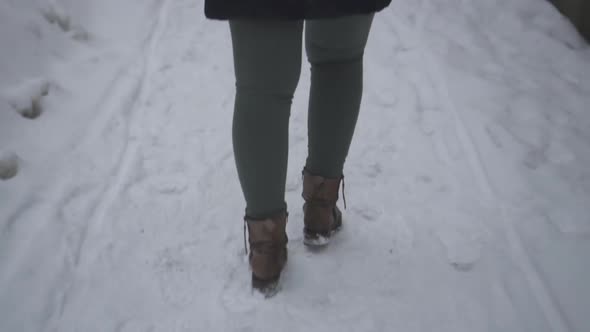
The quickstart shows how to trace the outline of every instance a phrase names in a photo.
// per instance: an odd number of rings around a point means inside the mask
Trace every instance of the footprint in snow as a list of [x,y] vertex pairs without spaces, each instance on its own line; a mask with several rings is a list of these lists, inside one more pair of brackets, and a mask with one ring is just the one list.
[[429,185],[433,183],[433,179],[431,176],[424,174],[419,175],[415,176],[415,182],[418,184],[422,184]]
[[365,175],[369,177],[370,178],[376,178],[380,175],[381,175],[383,171],[382,167],[380,163],[376,163],[369,165],[365,171]]
[[196,275],[200,267],[195,260],[200,255],[195,245],[187,244],[174,248],[169,248],[162,251],[157,257],[154,268],[157,275],[160,286],[160,290],[163,298],[167,303],[174,307],[180,308],[185,307],[193,303],[198,292],[198,282]]
[[530,169],[535,170],[547,163],[547,158],[545,154],[545,149],[533,149],[528,151],[523,161],[523,163],[526,167]]
[[151,324],[144,322],[132,319],[129,319],[118,324],[115,330],[115,331],[120,332],[139,332],[154,331],[155,327]]
[[30,119],[36,119],[43,113],[42,103],[42,99],[49,94],[51,84],[48,80],[39,78],[26,81],[12,88],[2,92],[2,96],[15,111],[25,118]]
[[362,220],[369,221],[375,221],[379,219],[382,214],[381,212],[374,208],[370,206],[360,206],[359,204],[359,206],[351,208],[351,212],[355,214],[357,216]]
[[220,296],[221,303],[227,312],[238,314],[251,312],[257,309],[265,299],[264,295],[259,292],[252,289],[251,284],[251,273],[248,267],[248,260],[247,256],[243,254],[243,248],[227,260],[232,265]]
[[485,128],[487,135],[489,139],[494,145],[497,149],[503,149],[504,147],[504,143],[502,142],[500,128],[494,125],[487,125]]
[[442,232],[438,234],[439,239],[445,247],[447,254],[447,258],[449,263],[455,270],[464,272],[472,270],[480,257],[480,247],[474,242],[452,231],[448,232]]
[[73,23],[71,16],[64,7],[55,0],[49,0],[41,9],[40,7],[40,12],[44,19],[49,23],[57,26],[65,33],[69,35],[74,39],[80,41],[84,41],[89,39],[88,32],[79,25]]
[[296,192],[300,190],[300,186],[301,186],[300,182],[301,182],[299,178],[292,178],[288,180],[286,184],[286,191],[289,192]]
[[445,248],[448,262],[455,270],[464,272],[472,270],[480,258],[482,246],[482,232],[478,227],[476,221],[471,219],[467,216],[462,217],[459,215],[453,217],[453,222],[465,223],[463,224],[446,224],[441,223],[440,228],[435,232],[438,238]]
[[586,213],[587,202],[582,199],[578,199],[574,198],[563,204],[559,207],[553,208],[546,212],[546,217],[548,218],[549,222],[556,226],[562,234],[577,235],[581,235],[585,236],[590,235],[590,219]]
[[158,175],[156,176],[151,176],[145,177],[135,182],[132,187],[135,190],[143,192],[148,192],[152,194],[163,195],[171,195],[169,196],[181,195],[188,190],[188,183],[185,177],[174,175]]
[[188,188],[188,183],[184,177],[174,176],[161,176],[152,178],[149,182],[148,186],[152,192],[157,193],[164,195],[179,195],[184,193]]
[[16,176],[18,172],[19,166],[19,159],[17,155],[13,152],[7,151],[0,151],[0,180],[7,180],[12,178]]

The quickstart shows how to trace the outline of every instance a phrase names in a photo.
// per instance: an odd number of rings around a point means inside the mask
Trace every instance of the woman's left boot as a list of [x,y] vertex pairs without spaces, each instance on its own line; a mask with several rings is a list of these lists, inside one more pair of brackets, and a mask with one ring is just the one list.
[[263,220],[254,220],[247,217],[245,219],[248,230],[249,237],[248,241],[250,246],[249,261],[252,272],[252,287],[260,291],[268,297],[274,295],[278,289],[278,284],[281,273],[287,261],[287,246],[288,238],[286,234],[287,213],[284,212],[280,214]]

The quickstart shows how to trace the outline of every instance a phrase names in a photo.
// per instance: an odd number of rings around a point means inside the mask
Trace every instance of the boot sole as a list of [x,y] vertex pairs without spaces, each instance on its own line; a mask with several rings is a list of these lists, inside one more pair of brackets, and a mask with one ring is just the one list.
[[[331,241],[332,236],[336,233],[341,229],[343,225],[343,221],[342,214],[339,209],[335,206],[334,215],[336,219],[337,226],[328,233],[330,234],[325,235],[317,233],[308,233],[304,228],[304,235],[303,242],[307,247],[319,249],[327,246]],[[305,203],[302,209],[305,215]]]
[[311,236],[305,235],[303,241],[304,245],[309,246],[307,247],[319,248],[327,246],[330,242],[331,240],[331,236],[320,236],[322,235]]
[[252,273],[252,288],[257,291],[261,293],[265,298],[270,298],[277,294],[280,290],[280,275],[274,278],[270,279],[262,279],[258,278]]
[[309,234],[304,232],[304,237],[303,242],[306,246],[314,248],[321,248],[326,246],[331,243],[332,236],[338,232],[342,227],[342,223],[341,225],[334,229],[326,236],[327,235],[315,234]]

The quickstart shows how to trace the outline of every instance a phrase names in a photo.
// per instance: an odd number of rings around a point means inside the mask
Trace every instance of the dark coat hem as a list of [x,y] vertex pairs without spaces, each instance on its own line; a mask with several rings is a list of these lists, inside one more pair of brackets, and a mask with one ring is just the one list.
[[280,0],[270,0],[274,5],[253,5],[253,1],[239,0],[235,1],[221,0],[205,0],[205,16],[210,19],[221,20],[244,19],[279,19],[292,20],[333,18],[374,13],[382,10],[390,4],[392,0],[363,0],[353,1],[339,0],[338,4],[326,5],[321,5],[321,1],[318,1],[320,5],[308,5],[312,2],[300,0],[283,2],[279,6]]

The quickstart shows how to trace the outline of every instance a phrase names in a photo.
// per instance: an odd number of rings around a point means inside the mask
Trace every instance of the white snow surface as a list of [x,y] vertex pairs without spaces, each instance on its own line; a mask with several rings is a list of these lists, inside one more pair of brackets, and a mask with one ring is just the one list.
[[324,251],[310,252],[302,245],[301,171],[306,155],[306,108],[310,71],[304,70],[292,109],[287,201],[289,205],[289,262],[282,279],[282,291],[266,300],[249,289],[250,275],[243,248],[242,219],[244,204],[233,161],[231,131],[234,83],[228,23],[205,20],[202,0],[0,0],[0,166],[16,172],[12,178],[0,179],[0,331],[417,331],[590,332],[590,49],[569,23],[545,0],[426,0],[396,1],[376,17],[366,54],[365,94],[357,132],[345,170],[347,205],[344,228]]

